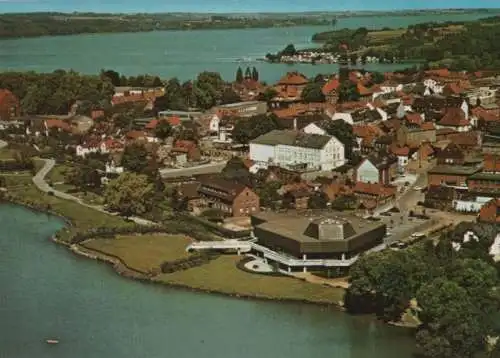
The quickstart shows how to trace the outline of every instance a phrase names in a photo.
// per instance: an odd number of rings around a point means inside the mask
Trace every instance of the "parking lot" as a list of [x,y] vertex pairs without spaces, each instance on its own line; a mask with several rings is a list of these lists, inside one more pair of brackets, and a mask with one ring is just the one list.
[[380,215],[381,221],[387,225],[387,231],[390,235],[386,237],[385,241],[386,245],[399,240],[401,241],[405,241],[409,239],[411,235],[415,233],[424,231],[428,228],[433,225],[433,220],[426,220],[408,217],[408,213],[404,212],[398,213],[390,213],[390,216]]

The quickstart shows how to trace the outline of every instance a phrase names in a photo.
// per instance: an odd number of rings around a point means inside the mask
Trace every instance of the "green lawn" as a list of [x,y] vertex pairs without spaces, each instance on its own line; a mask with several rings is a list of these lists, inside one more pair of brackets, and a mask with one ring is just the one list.
[[15,152],[8,148],[2,148],[4,149],[0,149],[0,160],[12,160],[14,159],[13,155],[14,153]]
[[189,257],[191,255],[184,250],[192,240],[184,236],[176,235],[133,235],[131,236],[119,236],[114,239],[98,239],[85,242],[83,246],[89,249],[96,249],[102,252],[118,257],[128,266],[142,272],[147,272],[153,269],[158,269],[163,262],[176,260]]
[[343,300],[344,290],[340,288],[334,288],[306,282],[298,279],[287,277],[278,277],[261,275],[244,272],[235,266],[243,258],[239,256],[221,256],[207,264],[189,269],[168,274],[162,274],[157,277],[158,282],[181,285],[198,289],[215,291],[227,294],[238,295],[248,295],[262,298],[304,300],[316,302],[337,304]]
[[74,226],[70,228],[65,229],[61,236],[62,240],[67,240],[71,236],[71,232],[84,231],[92,228],[103,227],[120,227],[133,226],[133,223],[126,222],[122,218],[108,214],[86,207],[74,202],[58,198],[41,192],[32,184],[22,188],[18,187],[8,188],[10,193],[19,198],[19,201],[31,203],[42,207],[46,207],[55,212],[65,216],[73,222]]
[[0,171],[0,177],[4,177],[6,180],[6,186],[9,187],[23,187],[32,185],[32,176],[30,172],[20,172],[16,174],[12,173],[1,173]]
[[67,171],[68,172],[71,168],[71,167],[66,165],[62,165],[56,164],[53,168],[48,174],[46,178],[47,181],[53,183],[60,183],[65,181],[65,176]]

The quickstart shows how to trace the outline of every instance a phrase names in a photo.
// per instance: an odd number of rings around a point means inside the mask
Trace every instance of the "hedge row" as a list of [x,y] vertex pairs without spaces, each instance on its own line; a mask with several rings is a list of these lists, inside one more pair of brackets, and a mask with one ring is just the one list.
[[197,253],[190,257],[173,261],[161,263],[161,273],[171,273],[196,267],[206,264],[220,256],[218,254],[210,253]]

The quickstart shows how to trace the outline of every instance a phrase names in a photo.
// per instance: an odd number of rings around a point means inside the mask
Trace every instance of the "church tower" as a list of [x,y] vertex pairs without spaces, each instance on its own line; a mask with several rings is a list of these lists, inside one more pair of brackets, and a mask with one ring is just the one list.
[[347,44],[341,44],[339,47],[339,58],[338,62],[339,66],[339,81],[341,84],[348,80],[349,78],[349,63],[348,48]]

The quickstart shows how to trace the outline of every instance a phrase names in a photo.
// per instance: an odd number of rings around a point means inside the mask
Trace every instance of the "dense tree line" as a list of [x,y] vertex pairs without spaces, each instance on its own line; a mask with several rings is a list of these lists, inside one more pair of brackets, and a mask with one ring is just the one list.
[[[496,225],[463,223],[450,232],[442,235],[438,244],[428,241],[416,245],[404,251],[394,251],[388,250],[362,257],[350,270],[350,279],[351,285],[346,294],[345,301],[347,310],[354,313],[364,313],[373,312],[383,319],[389,321],[399,321],[405,311],[410,310],[417,316],[421,323],[416,333],[418,354],[423,357],[446,358],[458,357],[469,358],[486,348],[486,337],[498,335],[495,319],[500,307],[500,297],[497,290],[499,284],[498,267],[490,256],[488,251],[499,229]],[[464,240],[464,235],[469,231],[474,232],[476,236],[469,240]]]
[[73,71],[58,70],[51,73],[19,72],[6,72],[0,73],[0,88],[7,89],[11,91],[20,99],[23,113],[28,114],[67,114],[72,104],[78,100],[85,100],[94,105],[102,105],[109,102],[114,92],[112,83],[107,79],[97,76],[83,75]]
[[22,14],[1,14],[0,19],[0,38],[32,37],[37,36],[82,34],[89,33],[147,32],[151,31],[172,30],[205,29],[261,28],[278,26],[317,25],[328,25],[328,20],[314,17],[298,16],[282,18],[260,17],[248,17],[206,16],[195,18],[187,16],[178,18],[168,14],[138,14],[132,15],[118,14],[97,14],[93,13],[83,14],[43,13],[26,13]]

